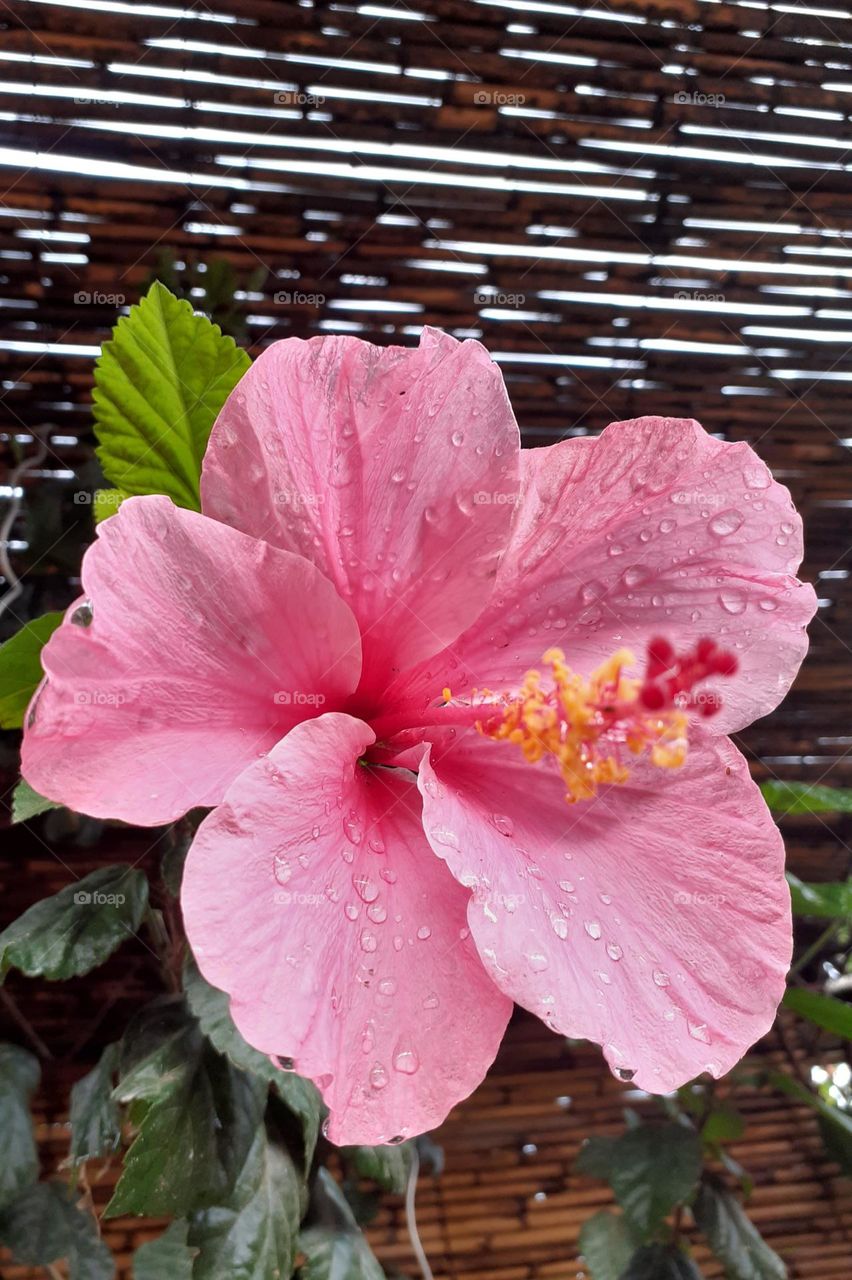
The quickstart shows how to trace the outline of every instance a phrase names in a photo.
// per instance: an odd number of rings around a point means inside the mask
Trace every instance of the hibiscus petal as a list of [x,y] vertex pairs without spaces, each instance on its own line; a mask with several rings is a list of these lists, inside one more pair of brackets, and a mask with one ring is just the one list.
[[462,342],[426,329],[418,349],[380,348],[350,337],[282,340],[266,349],[235,389],[216,422],[204,462],[202,496],[204,513],[313,560],[350,604],[364,632],[365,688],[385,686],[391,664],[408,666],[450,642],[475,618],[490,594],[498,560],[507,539],[518,482],[519,435],[499,370],[477,342]]
[[806,626],[817,608],[814,590],[794,577],[802,555],[802,524],[788,494],[746,443],[727,444],[712,438],[693,420],[647,418],[610,425],[598,439],[578,439],[522,453],[524,476],[517,518],[492,599],[479,619],[448,651],[402,678],[386,700],[425,707],[447,683],[456,696],[473,687],[512,689],[529,667],[541,667],[542,652],[554,644],[563,649],[571,666],[585,675],[621,645],[632,649],[641,665],[649,638],[667,634],[681,651],[707,634],[733,651],[740,662],[737,676],[719,682],[723,710],[709,722],[713,732],[733,732],[772,710],[786,694],[807,649]]
[[665,771],[639,761],[627,785],[605,788],[592,800],[566,806],[562,779],[545,763],[529,766],[514,749],[468,733],[420,770],[425,829],[435,852],[445,858],[454,875],[473,890],[468,917],[479,951],[496,984],[560,1033],[600,1042],[615,1073],[656,1094],[674,1089],[703,1071],[721,1077],[770,1026],[784,989],[792,945],[789,895],[783,875],[783,843],[741,755],[728,739],[708,736],[694,744],[682,769]]
[[467,897],[424,839],[418,790],[407,771],[362,767],[358,759],[375,738],[368,726],[346,715],[329,714],[299,726],[233,783],[224,802],[201,826],[186,863],[181,897],[187,933],[201,970],[211,983],[230,994],[232,1016],[245,1038],[260,1051],[293,1059],[296,1071],[315,1080],[331,1112],[327,1135],[337,1143],[380,1143],[430,1130],[481,1081],[497,1050],[512,1007],[487,976],[465,925]]
[[299,721],[348,696],[358,683],[361,645],[353,613],[312,564],[158,497],[133,497],[104,525],[83,559],[82,580],[88,603],[71,610],[42,653],[47,678],[31,705],[23,747],[22,772],[34,789],[79,811],[148,826],[170,821],[193,807],[217,804],[236,775]]

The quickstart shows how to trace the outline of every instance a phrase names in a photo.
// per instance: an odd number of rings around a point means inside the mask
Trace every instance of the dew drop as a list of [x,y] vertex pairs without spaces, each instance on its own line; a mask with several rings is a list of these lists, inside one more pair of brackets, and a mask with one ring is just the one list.
[[362,931],[359,939],[362,950],[368,953],[375,952],[378,944],[376,937],[373,933],[366,929]]
[[387,1086],[388,1080],[387,1071],[379,1064],[374,1065],[369,1074],[369,1081],[373,1089],[380,1090]]
[[551,920],[553,930],[559,938],[564,940],[567,936],[569,930],[568,923],[563,917],[554,915]]
[[74,625],[84,627],[89,627],[93,620],[93,607],[91,601],[86,600],[74,609],[70,617],[70,622]]
[[451,442],[454,446],[459,447],[464,443],[464,432],[460,430],[455,430],[451,436]]
[[344,912],[348,919],[352,921],[357,920],[359,913],[359,909],[354,903],[347,903],[344,907]]
[[376,902],[369,906],[366,914],[371,921],[378,924],[383,923],[387,918],[387,911],[383,904]]
[[689,1022],[687,1023],[690,1036],[697,1040],[707,1044],[711,1043],[711,1038],[706,1024],[697,1024]]
[[668,534],[674,530],[676,522],[670,518],[665,518],[660,523],[658,527],[660,532],[664,534]]
[[740,512],[734,509],[729,509],[715,515],[709,522],[709,529],[716,537],[725,537],[734,533],[742,526],[744,517]]
[[393,939],[393,946],[395,951],[400,952],[404,945],[404,938],[400,935],[396,935]]
[[343,827],[344,833],[347,838],[352,844],[356,845],[360,844],[362,837],[362,828],[360,820],[354,810],[351,809],[343,821]]
[[658,969],[654,970],[652,975],[654,983],[661,988],[667,987],[670,983],[669,975],[665,971]]
[[584,928],[588,935],[594,940],[599,940],[601,936],[601,927],[598,921],[593,920],[584,922]]
[[626,586],[633,588],[637,587],[645,581],[647,575],[645,570],[639,566],[630,566],[623,572],[622,579]]
[[623,949],[617,943],[608,943],[606,949],[608,956],[614,961],[619,961],[623,956]]
[[636,1074],[636,1069],[630,1069],[621,1067],[617,1067],[614,1073],[618,1079],[624,1082],[628,1082],[632,1081]]
[[397,984],[395,980],[391,978],[385,978],[380,981],[378,987],[379,991],[382,995],[389,996],[394,995],[397,989]]
[[527,955],[529,965],[533,972],[543,972],[548,966],[547,956],[540,952],[532,952]]
[[767,597],[759,601],[759,608],[764,611],[769,612],[775,611],[777,608],[777,601],[773,598]]
[[430,927],[426,925],[422,925],[417,930],[417,937],[421,940],[428,940],[431,936],[432,931]]
[[291,1072],[295,1070],[295,1060],[291,1057],[278,1056],[275,1060],[277,1065],[281,1070]]
[[438,1007],[440,1002],[438,996],[432,993],[423,1000],[422,1004],[424,1009],[434,1009]]
[[760,490],[768,488],[771,482],[771,477],[767,468],[761,464],[753,464],[746,467],[743,472],[743,479],[748,488],[756,490]]
[[419,1059],[414,1049],[406,1045],[398,1045],[394,1055],[393,1062],[394,1069],[403,1074],[412,1075],[416,1073],[419,1068]]
[[507,815],[495,813],[491,815],[491,820],[495,828],[503,835],[510,838],[514,832],[514,825],[511,819]]
[[353,887],[360,898],[366,903],[373,903],[378,898],[379,892],[379,888],[375,881],[370,877],[362,873],[352,877]]
[[575,887],[573,883],[567,879],[563,879],[558,882],[560,889],[569,894],[574,893],[575,891]]
[[727,588],[719,593],[719,601],[725,611],[732,615],[740,615],[746,610],[747,604],[747,597],[745,593],[739,589]]
[[395,884],[398,878],[396,871],[389,867],[382,867],[379,874],[383,880],[390,884]]
[[458,838],[452,830],[442,827],[436,827],[431,829],[429,834],[434,841],[440,845],[455,849],[459,849],[459,843]]
[[279,855],[275,855],[273,861],[273,871],[275,880],[282,885],[286,884],[290,880],[292,873],[292,868],[290,862]]

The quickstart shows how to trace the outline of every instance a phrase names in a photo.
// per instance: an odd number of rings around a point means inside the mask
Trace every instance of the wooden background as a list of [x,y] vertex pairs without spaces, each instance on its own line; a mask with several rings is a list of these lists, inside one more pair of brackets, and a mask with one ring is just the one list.
[[[320,4],[307,0],[164,0],[145,5],[107,0],[0,0],[0,497],[23,495],[9,548],[26,585],[4,628],[73,597],[80,547],[91,534],[86,496],[95,483],[88,409],[93,356],[121,309],[138,298],[164,251],[177,264],[228,260],[237,276],[239,321],[253,349],[286,335],[349,331],[378,342],[413,342],[425,322],[483,340],[503,367],[527,443],[545,443],[643,413],[695,416],[727,439],[748,439],[792,492],[806,520],[806,574],[821,596],[809,657],[785,706],[741,737],[757,775],[850,784],[850,600],[852,240],[845,235],[852,209],[852,17],[841,0],[727,4],[701,0],[589,2],[466,0]],[[441,1280],[575,1280],[577,1225],[606,1198],[601,1188],[570,1173],[580,1136],[618,1124],[623,1090],[604,1074],[596,1050],[573,1051],[521,1016],[488,1082],[443,1128],[448,1172],[421,1193],[424,1237]],[[824,1157],[809,1118],[768,1095],[754,1095],[742,1158],[757,1178],[752,1214],[801,1280],[849,1277],[852,1198]],[[3,1034],[24,1040],[17,1007],[50,1052],[40,1101],[47,1168],[60,1150],[68,1085],[158,981],[143,944],[133,944],[92,981],[57,986],[10,982]],[[56,820],[4,835],[0,871],[3,920],[100,862],[151,853],[151,833],[61,829]],[[848,873],[850,820],[813,818],[785,823],[793,869],[815,879]],[[408,1255],[397,1205],[375,1227],[383,1258],[403,1266]],[[2,744],[6,785],[14,780],[14,740]],[[131,1223],[110,1228],[123,1255],[130,1248]],[[45,455],[22,477],[15,467],[40,451]]]

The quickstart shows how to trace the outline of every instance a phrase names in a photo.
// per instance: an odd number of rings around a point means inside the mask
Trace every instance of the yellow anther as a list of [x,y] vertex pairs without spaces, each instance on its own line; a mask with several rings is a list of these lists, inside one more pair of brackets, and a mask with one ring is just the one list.
[[449,687],[444,687],[442,691],[442,697],[445,703],[449,703],[451,701],[452,695],[451,691]]
[[630,775],[622,757],[626,753],[638,756],[648,749],[653,765],[665,768],[679,767],[685,759],[687,718],[683,711],[673,708],[650,712],[640,701],[642,681],[623,674],[635,661],[627,649],[619,649],[587,678],[576,673],[567,665],[563,651],[553,648],[543,654],[543,661],[549,665],[553,684],[545,689],[541,672],[529,670],[518,692],[491,704],[494,714],[477,722],[477,728],[485,737],[518,745],[528,763],[536,763],[548,755],[555,757],[567,789],[566,799],[571,803],[592,797],[600,785],[624,783]]

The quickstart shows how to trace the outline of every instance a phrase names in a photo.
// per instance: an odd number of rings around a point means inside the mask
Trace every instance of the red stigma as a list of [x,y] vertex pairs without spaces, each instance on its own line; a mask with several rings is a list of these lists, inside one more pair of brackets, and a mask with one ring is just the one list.
[[675,707],[696,709],[701,716],[710,717],[720,710],[722,703],[720,695],[714,691],[693,692],[696,685],[713,676],[730,677],[738,671],[738,660],[734,654],[721,648],[712,638],[701,637],[692,649],[679,655],[667,638],[656,636],[649,641],[647,649],[646,671],[640,694],[640,701],[647,710],[654,712]]

